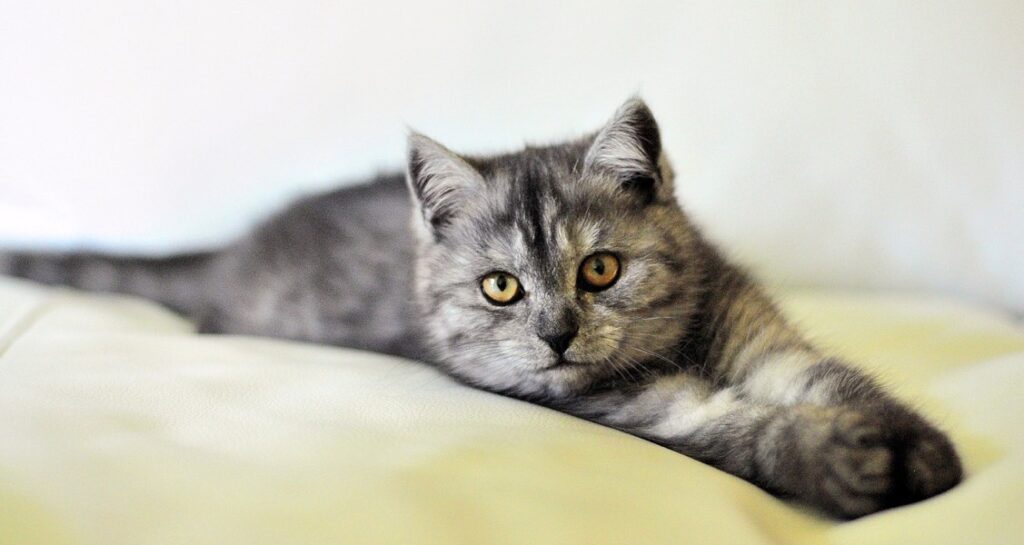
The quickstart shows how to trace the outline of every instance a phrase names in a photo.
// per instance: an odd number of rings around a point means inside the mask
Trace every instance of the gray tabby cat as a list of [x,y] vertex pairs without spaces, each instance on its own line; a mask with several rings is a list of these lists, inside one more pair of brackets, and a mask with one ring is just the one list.
[[196,319],[201,331],[264,335],[358,347],[429,361],[467,384],[547,406],[637,435],[741,477],[779,495],[804,501],[839,517],[855,517],[936,495],[959,483],[963,471],[949,438],[862,373],[815,348],[790,326],[758,285],[719,254],[690,222],[675,199],[672,168],[664,155],[656,122],[646,105],[633,98],[599,132],[579,140],[491,157],[461,157],[421,134],[410,135],[407,177],[397,175],[300,201],[241,240],[219,251],[157,259],[92,255],[8,254],[0,260],[0,270],[42,282],[145,295]]

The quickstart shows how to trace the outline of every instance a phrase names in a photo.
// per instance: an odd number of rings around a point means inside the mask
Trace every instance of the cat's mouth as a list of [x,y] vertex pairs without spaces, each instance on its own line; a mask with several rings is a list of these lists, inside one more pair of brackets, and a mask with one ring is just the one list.
[[555,363],[544,368],[544,370],[556,370],[582,366],[586,363],[568,359],[563,356],[561,356]]

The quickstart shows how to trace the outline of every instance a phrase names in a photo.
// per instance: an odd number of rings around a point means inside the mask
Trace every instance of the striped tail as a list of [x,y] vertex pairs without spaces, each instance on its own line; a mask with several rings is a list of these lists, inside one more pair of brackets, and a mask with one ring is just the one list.
[[0,254],[0,273],[52,285],[65,285],[92,291],[113,292],[138,295],[161,303],[179,312],[194,316],[207,298],[207,284],[214,253],[190,253],[158,258],[81,253],[51,253],[12,252]]

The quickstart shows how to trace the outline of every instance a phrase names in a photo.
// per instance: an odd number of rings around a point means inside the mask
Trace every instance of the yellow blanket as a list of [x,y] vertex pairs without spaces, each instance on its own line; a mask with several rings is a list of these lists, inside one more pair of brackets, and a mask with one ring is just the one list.
[[929,297],[808,292],[783,293],[784,307],[821,343],[882,374],[901,394],[950,431],[965,461],[969,476],[961,486],[932,500],[845,523],[827,520],[774,498],[743,481],[639,439],[541,408],[460,386],[421,364],[357,351],[266,340],[194,335],[185,321],[149,303],[129,298],[88,295],[0,278],[0,544],[190,544],[596,544],[692,543],[697,544],[1007,544],[1024,542],[1024,330],[999,315],[959,303]]

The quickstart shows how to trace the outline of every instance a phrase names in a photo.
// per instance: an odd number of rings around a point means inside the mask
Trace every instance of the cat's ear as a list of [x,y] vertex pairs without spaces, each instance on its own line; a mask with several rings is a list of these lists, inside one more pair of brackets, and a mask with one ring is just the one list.
[[426,226],[437,240],[442,231],[470,195],[483,184],[483,179],[479,172],[464,159],[437,142],[419,133],[411,132],[408,137],[407,178],[410,188]]
[[596,135],[586,155],[584,162],[585,172],[591,175],[599,175],[600,179],[610,180],[628,193],[637,197],[644,203],[649,203],[661,194],[671,195],[671,171],[662,156],[661,138],[657,123],[651,111],[641,99],[634,97],[623,104],[608,123]]

